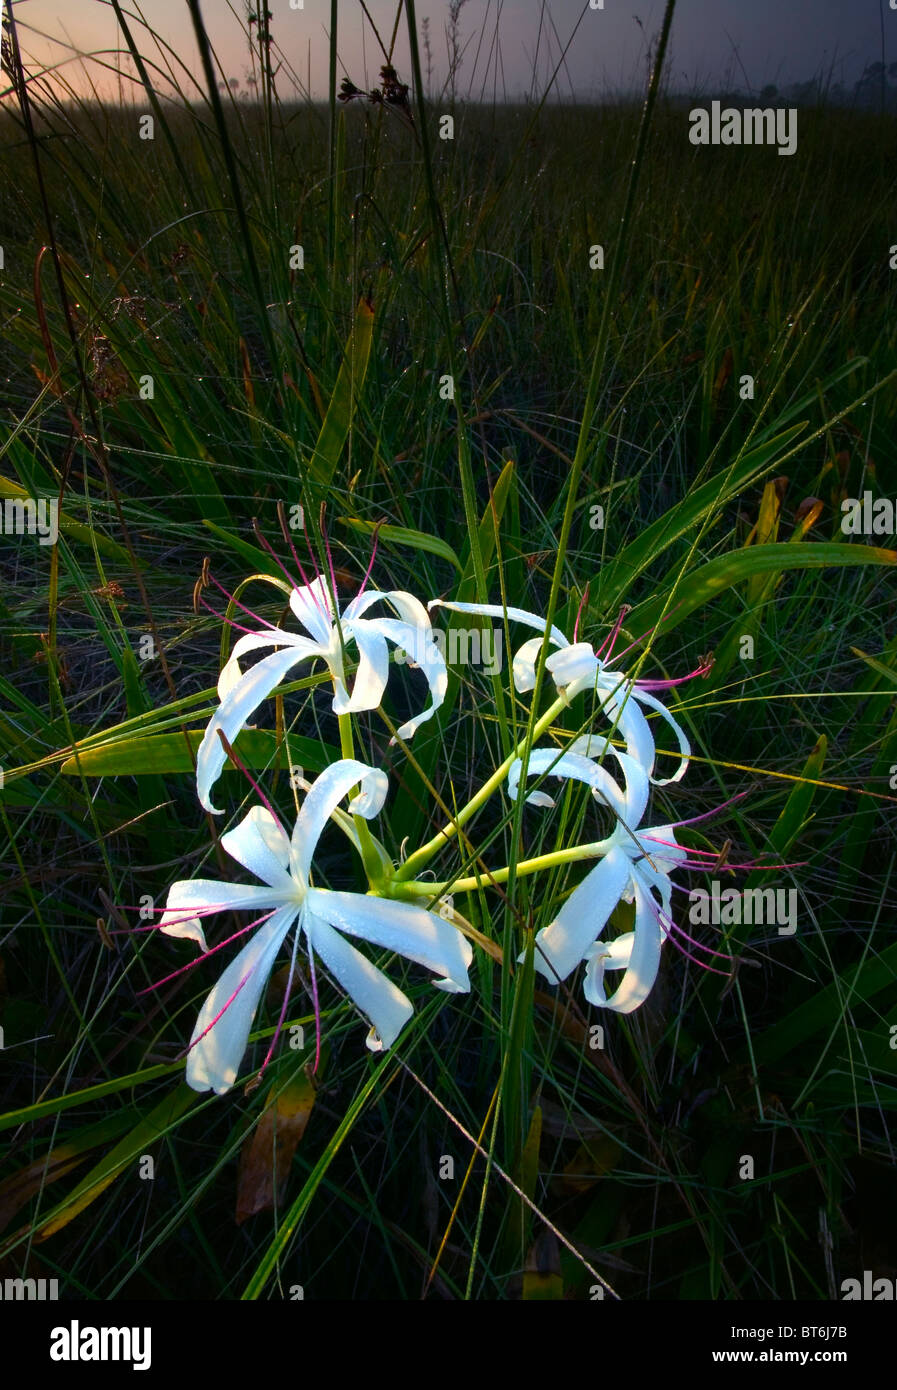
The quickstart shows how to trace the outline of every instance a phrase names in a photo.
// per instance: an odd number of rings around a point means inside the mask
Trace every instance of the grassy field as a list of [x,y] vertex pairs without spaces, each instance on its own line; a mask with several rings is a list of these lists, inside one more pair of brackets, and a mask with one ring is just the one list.
[[[659,94],[648,117],[631,106],[490,105],[286,100],[160,100],[151,86],[135,106],[9,94],[1,113],[2,498],[58,501],[58,543],[7,532],[0,537],[0,820],[5,847],[0,907],[3,1175],[0,1181],[0,1276],[57,1277],[67,1296],[100,1299],[340,1298],[590,1299],[600,1277],[623,1299],[829,1299],[866,1268],[897,1279],[891,1118],[897,1099],[893,1044],[897,649],[894,528],[859,536],[841,530],[843,499],[897,497],[897,303],[894,117],[824,108],[800,110],[798,153],[690,146],[686,105]],[[365,1051],[360,1017],[331,978],[319,976],[324,1050],[313,1076],[313,1005],[279,959],[240,1079],[259,1067],[280,1017],[306,1030],[303,1048],[282,1037],[260,1086],[203,1096],[184,1085],[183,1047],[225,957],[143,992],[189,958],[131,909],[161,904],[176,878],[241,876],[218,842],[254,798],[238,771],[223,775],[216,825],[197,805],[192,752],[215,707],[227,600],[213,584],[194,595],[207,555],[214,580],[273,623],[284,605],[249,574],[273,573],[259,534],[289,563],[276,509],[303,504],[313,562],[325,568],[324,526],[343,600],[357,591],[380,523],[373,586],[553,612],[564,633],[600,645],[624,605],[634,675],[680,678],[714,652],[710,673],[662,694],[693,745],[688,776],[653,793],[650,826],[721,812],[691,832],[712,872],[685,872],[674,904],[684,922],[690,886],[774,887],[797,892],[797,931],[759,924],[686,928],[737,960],[735,974],[710,974],[668,944],[649,1000],[628,1016],[590,1008],[575,977],[553,990],[516,959],[584,875],[582,863],[516,877],[517,862],[595,838],[596,808],[574,787],[549,814],[499,796],[429,867],[448,888],[476,863],[511,867],[509,889],[456,890],[453,905],[480,936],[468,995],[440,995],[401,957],[388,966],[416,1003],[413,1022],[381,1058]],[[389,772],[390,795],[376,831],[396,864],[452,817],[535,723],[507,659],[527,633],[514,628],[497,676],[474,664],[452,666],[445,706],[403,750],[389,734],[420,703],[421,675],[393,672],[384,709],[353,718],[356,752]],[[343,748],[323,668],[297,670],[237,745],[284,815],[294,810],[289,765],[319,773]],[[328,887],[364,890],[364,877],[331,827],[317,865]],[[554,739],[589,726],[583,702],[557,714]],[[674,766],[665,724],[652,720],[664,771]]]

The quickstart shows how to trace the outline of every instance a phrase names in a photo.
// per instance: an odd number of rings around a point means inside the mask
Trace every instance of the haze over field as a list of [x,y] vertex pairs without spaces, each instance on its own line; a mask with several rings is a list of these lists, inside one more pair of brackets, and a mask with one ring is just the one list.
[[[668,81],[673,90],[695,91],[734,87],[751,92],[771,83],[783,88],[822,72],[849,92],[871,62],[891,62],[897,54],[897,13],[883,0],[844,5],[843,0],[778,0],[682,0],[677,12]],[[659,28],[663,6],[655,0],[604,0],[604,10],[593,10],[582,0],[463,0],[459,20],[463,55],[457,94],[478,99],[518,99],[543,88],[567,46],[556,89],[560,98],[591,99],[629,90],[641,82],[649,40]],[[113,7],[103,0],[16,0],[14,12],[31,70],[58,63],[66,81],[82,94],[95,85],[105,96],[118,92],[117,52],[124,47]],[[323,98],[327,89],[329,0],[281,0],[269,0],[272,36],[284,58],[284,91],[289,67],[313,98]],[[239,84],[238,91],[254,90],[245,32],[246,0],[215,4],[205,1],[203,15],[226,78]],[[366,87],[374,84],[382,55],[360,4],[343,2],[338,15],[338,47],[345,74]],[[182,63],[197,76],[196,45],[185,0],[148,0],[139,13],[172,51],[159,62]],[[420,0],[418,22],[429,19],[433,96],[439,92],[448,68],[446,35],[448,0]],[[396,11],[394,0],[370,0],[367,8],[387,47]],[[124,9],[141,49],[150,56],[155,45],[128,3]],[[395,62],[403,77],[410,71],[403,17],[395,47]],[[127,55],[121,62],[124,94],[135,71]],[[83,65],[78,54],[98,55]]]

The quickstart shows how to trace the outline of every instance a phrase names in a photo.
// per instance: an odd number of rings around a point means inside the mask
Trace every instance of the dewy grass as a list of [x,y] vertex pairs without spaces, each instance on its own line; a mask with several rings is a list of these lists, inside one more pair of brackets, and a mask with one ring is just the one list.
[[[531,104],[493,101],[491,28],[460,49],[453,98],[423,91],[413,5],[370,42],[397,82],[338,101],[348,9],[332,0],[323,103],[286,52],[286,14],[244,27],[264,100],[243,100],[191,4],[203,73],[142,19],[113,4],[133,72],[113,100],[30,77],[33,146],[13,92],[1,104],[2,498],[59,507],[55,545],[1,517],[0,823],[10,843],[0,909],[4,1257],[22,1277],[48,1261],[69,1298],[257,1298],[302,1285],[310,1298],[592,1296],[598,1277],[623,1299],[833,1299],[887,1221],[894,1080],[888,1005],[897,967],[890,816],[897,793],[892,537],[844,534],[843,499],[893,494],[897,325],[892,117],[826,105],[799,109],[797,153],[689,146],[687,101],[661,83],[644,142],[639,102],[562,102],[563,47],[593,43],[595,12],[559,40],[539,37]],[[299,925],[264,977],[239,969],[219,1001],[225,1021],[258,985],[258,1006],[234,1070],[247,1084],[208,1098],[179,1084],[203,1002],[264,924],[228,918],[212,960],[158,929],[169,892],[271,885],[229,857],[256,799],[240,765],[290,830],[321,778],[351,759],[384,773],[390,794],[370,821],[347,794],[321,832],[303,898],[324,904],[323,946],[361,973],[329,968]],[[408,737],[390,740],[429,706],[428,672],[393,660],[401,616],[386,603],[363,616],[394,626],[356,640],[341,618],[366,580],[367,589],[545,615],[600,662],[621,615],[619,669],[670,711],[693,752],[686,776],[651,790],[640,825],[635,719],[607,707],[607,690],[556,691],[550,645],[530,653],[537,690],[518,688],[512,660],[527,637],[508,619],[432,606],[433,623],[501,630],[502,666],[448,659],[440,706]],[[308,580],[320,574],[341,616],[321,638],[357,707],[338,709],[328,664],[303,665],[247,713],[208,818],[196,799],[194,761],[218,702],[223,611],[247,630],[301,634],[288,598],[303,583],[284,540],[287,580],[257,537],[279,537],[279,502]],[[307,1066],[318,1090],[291,1165],[271,1165],[269,1205],[237,1228],[235,1163],[274,1114],[286,1125]],[[796,922],[702,919],[700,888],[798,895]],[[401,1011],[402,1025],[378,1057],[363,1045],[366,968],[340,950],[351,944]],[[656,968],[650,990],[630,1013],[604,1008],[632,965],[635,922]],[[661,780],[677,770],[676,737],[649,705],[642,709]],[[286,845],[256,812],[254,848],[273,877]],[[226,599],[192,607],[207,556]],[[580,963],[563,975],[563,932],[582,933]],[[35,155],[52,220],[62,288],[52,265]],[[654,873],[656,915],[630,878]],[[876,1219],[856,1196],[884,1182]],[[437,993],[453,942],[456,990]],[[403,936],[386,932],[390,908],[406,909]]]

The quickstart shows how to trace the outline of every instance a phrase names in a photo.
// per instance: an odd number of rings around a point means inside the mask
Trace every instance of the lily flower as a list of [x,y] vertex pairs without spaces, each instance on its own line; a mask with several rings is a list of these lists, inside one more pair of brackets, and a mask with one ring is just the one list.
[[305,936],[317,1014],[314,959],[317,955],[372,1025],[366,1044],[374,1052],[390,1047],[414,1011],[405,994],[344,938],[353,936],[402,955],[441,976],[434,986],[449,992],[468,992],[472,946],[454,926],[415,904],[353,892],[333,891],[313,886],[310,873],[312,858],[322,831],[342,799],[359,783],[364,789],[351,803],[352,814],[370,819],[381,810],[388,789],[385,772],[347,758],[330,765],[309,788],[289,837],[270,807],[255,804],[237,827],[221,836],[221,844],[231,857],[261,880],[261,885],[247,886],[200,879],[174,883],[158,926],[166,934],[196,940],[208,956],[201,918],[223,910],[248,910],[261,914],[243,931],[259,928],[221,976],[202,1006],[190,1043],[185,1079],[194,1090],[223,1093],[233,1086],[265,985],[290,928],[296,925],[290,973],[280,1019],[262,1068],[268,1065],[285,1015],[300,936]]
[[[248,631],[237,641],[217,683],[220,705],[207,727],[197,753],[197,790],[201,806],[215,814],[222,813],[210,803],[211,790],[223,767],[226,755],[218,731],[232,744],[258,706],[300,662],[321,659],[327,664],[334,684],[333,712],[340,715],[372,710],[380,705],[388,680],[389,660],[388,643],[418,653],[417,662],[427,679],[432,703],[397,729],[396,738],[408,739],[442,704],[447,688],[446,663],[433,640],[429,616],[420,601],[406,591],[364,591],[367,575],[357,596],[340,612],[335,611],[330,589],[322,576],[299,586],[284,568],[290,582],[289,607],[309,637],[288,631],[267,622],[242,604],[238,607],[266,626],[263,632]],[[343,653],[350,641],[357,647],[359,662],[351,694],[346,687]],[[247,654],[268,647],[280,648],[243,672],[240,662]],[[369,609],[379,603],[389,604],[399,616],[365,617]],[[336,578],[330,561],[332,592],[336,596]],[[305,576],[293,549],[303,580]]]
[[[670,936],[686,956],[679,937],[711,955],[723,955],[693,941],[673,920],[671,913],[672,872],[690,861],[689,851],[677,843],[672,826],[638,829],[647,805],[649,785],[646,769],[636,758],[610,749],[625,774],[625,791],[604,767],[593,764],[588,735],[560,754],[555,748],[533,749],[529,758],[528,775],[550,774],[583,782],[616,814],[617,824],[607,839],[588,847],[588,857],[603,856],[569,896],[552,922],[536,934],[535,966],[552,984],[564,979],[584,960],[587,964],[583,990],[589,1003],[617,1012],[630,1013],[645,1001],[656,979],[662,945]],[[601,935],[619,901],[635,902],[635,927],[609,942]],[[605,990],[604,977],[606,970],[624,970],[624,976],[609,998]],[[518,759],[509,770],[509,794],[516,799],[522,767]],[[551,800],[546,794],[532,793],[528,799],[544,806]]]
[[[587,643],[568,640],[557,627],[551,626],[548,642],[559,650],[550,653],[544,662],[562,698],[569,704],[579,693],[591,690],[600,696],[603,710],[625,740],[627,753],[638,760],[646,770],[652,785],[661,786],[680,780],[686,771],[691,749],[683,730],[664,705],[650,691],[654,689],[667,689],[706,672],[710,666],[702,665],[686,676],[672,680],[632,680],[611,668],[612,651],[625,614],[623,610],[608,640],[596,651]],[[522,694],[535,688],[536,662],[544,641],[545,620],[537,614],[516,608],[432,600],[427,607],[441,606],[456,611],[511,619],[538,630],[541,635],[524,642],[513,657],[512,672],[515,688]],[[673,775],[664,779],[653,776],[656,754],[653,735],[640,705],[644,705],[660,714],[676,736],[681,760]]]

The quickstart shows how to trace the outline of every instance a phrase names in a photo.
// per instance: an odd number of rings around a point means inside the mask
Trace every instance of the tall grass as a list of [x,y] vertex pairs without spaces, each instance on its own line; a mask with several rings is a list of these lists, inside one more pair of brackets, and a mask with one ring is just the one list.
[[[329,103],[288,98],[259,50],[263,100],[244,104],[227,92],[197,4],[190,7],[206,66],[203,91],[121,16],[146,84],[139,106],[52,96],[32,74],[30,131],[13,93],[1,111],[2,496],[59,497],[59,545],[3,535],[0,818],[8,845],[0,905],[6,1180],[0,1182],[1,1272],[59,1275],[69,1293],[95,1298],[280,1297],[300,1283],[309,1297],[589,1297],[598,1273],[625,1298],[829,1298],[846,1278],[885,1259],[893,1218],[861,1198],[893,1165],[887,1120],[897,1097],[887,1009],[895,972],[891,764],[897,763],[893,557],[840,532],[842,498],[894,490],[896,291],[889,260],[894,118],[820,108],[801,111],[798,157],[763,149],[692,149],[681,104],[660,95],[634,186],[628,183],[642,112],[631,106],[453,104],[454,139],[444,140],[415,70],[407,109],[337,98],[338,6],[333,0]],[[547,608],[569,634],[586,587],[582,636],[600,642],[624,601],[632,636],[650,638],[641,673],[682,674],[715,648],[714,672],[672,699],[697,752],[689,779],[654,812],[679,820],[745,792],[705,844],[743,862],[775,850],[801,898],[797,936],[744,929],[734,986],[669,952],[650,1002],[626,1019],[590,1016],[577,989],[546,992],[514,964],[519,948],[578,880],[576,869],[457,904],[494,948],[477,954],[470,998],[436,1002],[411,970],[416,1021],[380,1062],[361,1054],[357,1015],[325,986],[326,1054],[314,1087],[284,1043],[262,1089],[209,1100],[185,1089],[178,1059],[210,977],[183,976],[159,993],[138,995],[174,958],[118,908],[226,863],[191,787],[191,750],[214,705],[222,625],[192,598],[205,555],[227,589],[267,563],[250,525],[274,539],[277,502],[303,502],[320,558],[320,503],[347,592],[361,579],[379,521],[378,587]],[[443,718],[401,755],[377,716],[363,725],[393,784],[385,831],[391,853],[428,838],[467,799],[527,727],[506,663],[499,679],[457,668]],[[313,676],[288,686],[283,711],[293,753],[312,771],[336,755],[336,727]],[[476,848],[487,856],[554,849],[558,823],[504,805],[477,825]],[[259,729],[245,755],[290,800],[283,753]],[[273,1205],[234,1219],[252,1164],[273,1184]],[[287,1169],[269,1128],[274,1113],[282,1132],[309,1120]],[[277,975],[258,1029],[264,1055],[286,983]],[[592,825],[584,796],[563,805],[564,836]],[[330,883],[346,886],[337,844],[326,841]],[[297,993],[287,1021],[310,1024],[310,1004]],[[444,855],[436,877],[458,875],[460,860]],[[597,244],[609,269],[589,268]]]

